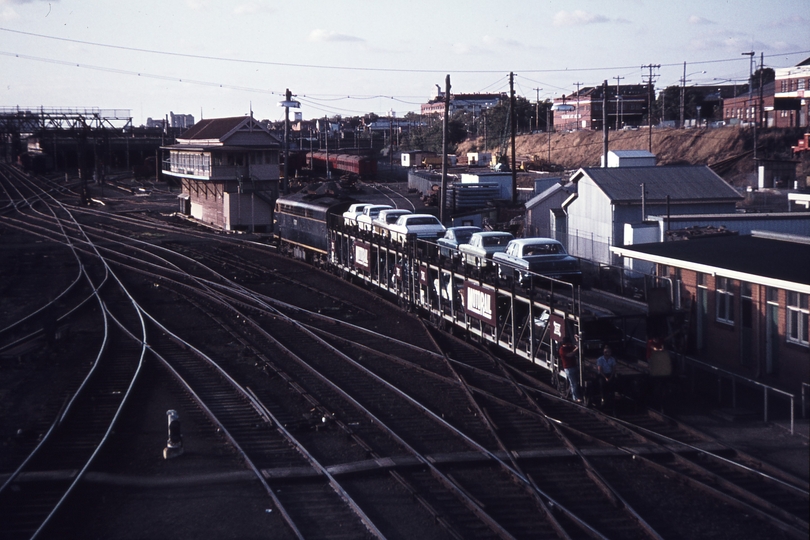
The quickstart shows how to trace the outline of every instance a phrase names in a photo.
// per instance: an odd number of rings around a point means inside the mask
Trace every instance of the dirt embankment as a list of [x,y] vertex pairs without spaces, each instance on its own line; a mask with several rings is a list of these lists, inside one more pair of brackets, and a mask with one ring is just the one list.
[[[755,180],[756,166],[753,157],[753,130],[730,127],[714,129],[653,129],[651,141],[652,151],[657,157],[658,165],[688,164],[709,166],[731,183],[738,185],[748,185]],[[570,169],[599,166],[603,148],[602,131],[579,131],[566,133],[552,133],[550,137],[544,133],[517,136],[516,141],[516,154],[520,159],[527,158],[544,165],[550,163],[554,166]],[[760,130],[758,134],[757,157],[772,159],[793,159],[791,146],[796,144],[802,134],[801,129],[782,129],[778,130]],[[644,128],[634,131],[609,131],[609,150],[648,150],[650,146],[650,131]],[[483,148],[483,139],[464,141],[455,153],[460,156],[465,156],[467,152]],[[808,161],[806,157],[797,174],[809,174],[804,172]]]

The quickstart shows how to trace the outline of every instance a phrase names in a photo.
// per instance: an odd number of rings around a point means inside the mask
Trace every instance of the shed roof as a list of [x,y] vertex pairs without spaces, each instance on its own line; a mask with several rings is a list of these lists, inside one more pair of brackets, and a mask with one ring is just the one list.
[[225,143],[231,136],[240,131],[248,131],[255,132],[267,138],[268,144],[278,145],[279,141],[268,131],[266,127],[250,116],[207,119],[201,120],[178,137],[178,141],[187,145],[215,141]]
[[641,203],[641,184],[645,184],[646,198],[647,202],[664,202],[668,196],[672,202],[684,202],[688,201],[703,202],[714,201],[735,202],[744,198],[734,188],[706,166],[651,166],[645,167],[611,168],[582,168],[571,178],[575,183],[587,176],[605,193],[612,202]]
[[220,139],[235,129],[249,117],[232,117],[228,118],[224,118],[202,119],[186,131],[178,138],[191,140],[200,139]]
[[622,158],[654,158],[657,156],[655,154],[647,151],[641,150],[612,150],[608,152]]
[[810,287],[810,237],[802,237],[754,232],[750,235],[712,237],[670,242],[644,244],[612,248],[612,251],[624,256],[684,267],[692,267],[704,272],[715,271],[721,275],[727,275],[724,271],[804,285]]

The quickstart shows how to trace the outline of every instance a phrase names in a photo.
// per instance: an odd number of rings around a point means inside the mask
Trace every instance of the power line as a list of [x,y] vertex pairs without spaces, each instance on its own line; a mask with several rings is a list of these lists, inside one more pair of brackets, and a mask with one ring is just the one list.
[[[203,55],[134,47],[67,38],[53,36],[0,27],[1,31],[39,38],[119,50],[176,57],[260,65],[312,69],[320,69],[399,73],[445,73],[449,71],[456,73],[503,73],[503,69],[489,70],[419,69],[395,68],[380,68],[356,66],[344,66],[313,64],[291,63]],[[579,72],[634,69],[634,66],[610,66],[606,67],[547,69],[527,69],[513,70],[525,73],[550,73]],[[737,58],[700,61],[690,61],[689,64],[707,64],[738,61]],[[768,58],[777,56],[782,57],[809,53],[810,51],[797,51],[771,55],[767,55]],[[662,64],[663,67],[681,66],[681,62],[669,64]]]

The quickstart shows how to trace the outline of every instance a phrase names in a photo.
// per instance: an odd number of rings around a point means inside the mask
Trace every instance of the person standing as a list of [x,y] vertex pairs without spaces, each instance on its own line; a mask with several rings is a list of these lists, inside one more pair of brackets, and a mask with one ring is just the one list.
[[612,385],[616,372],[616,359],[612,356],[612,352],[610,346],[605,346],[603,350],[603,355],[597,359],[597,368],[600,391],[604,400],[605,394],[605,390],[612,391]]
[[578,376],[578,346],[574,345],[569,337],[566,337],[563,342],[558,351],[562,370],[563,370],[570,385],[573,400],[578,403],[582,402],[579,391]]

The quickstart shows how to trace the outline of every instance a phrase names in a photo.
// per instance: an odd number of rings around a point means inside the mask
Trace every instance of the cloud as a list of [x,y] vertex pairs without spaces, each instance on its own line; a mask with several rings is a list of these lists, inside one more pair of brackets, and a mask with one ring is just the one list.
[[308,39],[312,42],[365,42],[365,40],[359,37],[320,29],[315,29],[310,32]]
[[268,13],[276,11],[264,2],[259,2],[253,1],[240,4],[235,7],[233,13],[237,15],[251,15],[261,13]]
[[691,15],[688,19],[688,24],[699,25],[706,25],[717,24],[716,22],[696,15]]
[[561,11],[555,14],[553,18],[553,24],[555,27],[578,26],[590,24],[605,23],[610,21],[610,19],[602,15],[595,14],[580,10],[576,10],[572,12]]
[[19,14],[11,7],[3,7],[0,11],[0,21],[11,21],[19,18]]
[[794,14],[792,15],[772,22],[767,26],[774,28],[780,28],[796,26],[806,26],[810,21],[806,18],[798,14]]
[[520,42],[516,40],[511,39],[507,39],[486,35],[482,37],[482,41],[485,46],[493,48],[522,48],[524,45]]
[[12,6],[17,5],[32,4],[36,2],[49,4],[58,2],[58,0],[0,0],[0,21],[6,22],[21,18],[19,14]]
[[688,47],[692,50],[703,51],[725,51],[729,53],[737,53],[752,50],[758,51],[771,48],[764,43],[756,41],[752,42],[750,38],[741,36],[706,36],[700,38],[691,40]]

